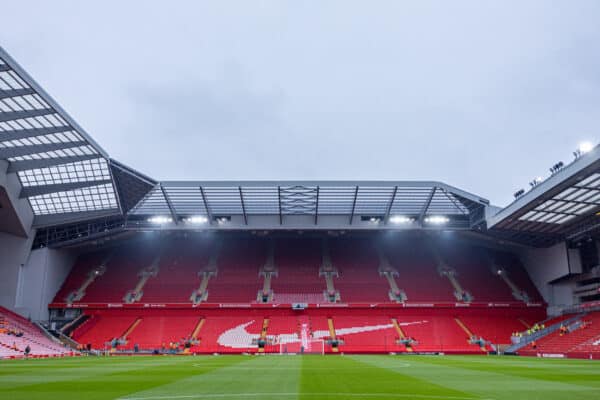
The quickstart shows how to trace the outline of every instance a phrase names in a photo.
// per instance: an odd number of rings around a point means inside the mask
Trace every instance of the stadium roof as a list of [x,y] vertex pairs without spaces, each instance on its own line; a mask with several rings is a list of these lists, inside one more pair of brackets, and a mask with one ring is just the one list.
[[17,173],[22,185],[20,197],[28,199],[35,216],[62,215],[67,216],[74,213],[120,213],[120,208],[106,153],[36,82],[0,47],[0,158],[9,161],[8,172]]
[[295,227],[326,229],[354,227],[371,228],[388,226],[388,222],[401,222],[409,226],[414,223],[422,227],[427,225],[429,216],[447,216],[449,226],[470,228],[474,213],[478,211],[483,217],[483,209],[489,201],[440,182],[382,181],[353,182],[349,181],[243,181],[201,182],[185,181],[181,182],[163,182],[155,186],[129,213],[129,220],[145,226],[150,216],[162,216],[171,219],[167,224],[176,225],[184,223],[191,217],[203,217],[209,225],[215,223],[224,228],[246,227],[272,229]]
[[17,174],[22,187],[19,197],[27,199],[35,216],[34,225],[48,237],[85,237],[92,232],[108,232],[114,229],[197,229],[200,222],[210,229],[394,229],[435,227],[441,221],[446,229],[477,229],[501,238],[533,245],[546,245],[596,232],[599,224],[596,216],[600,203],[600,150],[596,148],[581,156],[502,210],[493,207],[483,198],[440,182],[422,181],[224,181],[174,181],[158,182],[112,159],[4,50],[0,47],[0,159],[8,162],[8,172]]
[[600,225],[600,219],[597,214],[600,207],[600,147],[596,146],[590,152],[583,154],[579,153],[574,161],[557,171],[547,179],[539,183],[528,192],[500,211],[487,219],[488,228],[499,232],[508,238],[519,239],[530,236],[536,236],[538,242],[553,242],[564,239],[576,239],[580,236],[594,232]]

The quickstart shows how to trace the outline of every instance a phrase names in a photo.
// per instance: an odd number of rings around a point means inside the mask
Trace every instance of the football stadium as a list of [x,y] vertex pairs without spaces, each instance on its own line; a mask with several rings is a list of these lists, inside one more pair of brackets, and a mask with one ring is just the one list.
[[514,193],[513,202],[497,208],[487,198],[440,181],[402,180],[230,180],[226,181],[158,180],[110,156],[6,50],[0,48],[0,399],[110,399],[133,400],[190,399],[600,399],[600,180],[600,145],[574,142],[562,162],[536,157],[550,166],[550,173]]

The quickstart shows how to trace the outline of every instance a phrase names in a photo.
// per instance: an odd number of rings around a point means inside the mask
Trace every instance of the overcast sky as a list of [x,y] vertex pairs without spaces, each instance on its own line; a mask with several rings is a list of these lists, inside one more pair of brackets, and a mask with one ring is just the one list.
[[557,161],[572,161],[572,152],[582,140],[597,142],[600,136],[600,1],[474,1],[470,2],[344,1],[95,1],[3,1],[0,7],[0,43],[114,158],[156,179],[171,180],[315,179],[440,180],[506,206],[514,193]]

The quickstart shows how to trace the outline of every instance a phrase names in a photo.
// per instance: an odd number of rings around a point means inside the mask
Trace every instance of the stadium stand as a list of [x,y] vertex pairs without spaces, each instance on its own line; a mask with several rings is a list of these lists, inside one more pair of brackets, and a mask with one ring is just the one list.
[[390,288],[387,282],[380,275],[378,270],[379,264],[377,253],[372,242],[368,240],[352,239],[338,239],[334,240],[330,240],[330,249],[333,266],[337,269],[339,276],[334,279],[335,287],[340,293],[341,302],[385,302],[389,301],[388,293]]
[[208,293],[207,302],[216,303],[249,303],[256,300],[257,294],[262,284],[262,280],[259,277],[259,269],[264,265],[266,258],[266,252],[265,241],[253,239],[249,239],[244,241],[240,240],[225,241],[222,246],[218,263],[218,268],[216,276],[210,280],[208,287]]
[[75,353],[71,349],[67,348],[53,340],[49,339],[39,328],[26,319],[0,306],[0,358],[19,358],[24,357],[26,348],[30,348],[29,357],[46,357],[50,356],[54,357],[61,356],[72,355]]
[[285,303],[303,302],[308,303],[316,303],[327,302],[322,295],[326,288],[325,279],[319,276],[319,268],[321,264],[321,240],[309,239],[282,239],[275,242],[275,265],[277,273],[271,283],[273,294],[272,302]]
[[[165,243],[160,251],[148,251],[141,245],[81,256],[55,297],[54,303],[65,303],[69,293],[76,292],[89,274],[94,272],[101,264],[101,260],[108,260],[104,272],[90,283],[81,299],[75,302],[86,303],[101,303],[122,302],[124,295],[139,284],[141,271],[158,259],[156,276],[152,276],[145,281],[139,303],[191,303],[190,294],[200,286],[210,258],[211,250],[217,244],[205,242],[200,245],[186,241],[175,243]],[[246,242],[239,240],[224,241],[215,260],[206,289],[206,303],[247,303],[255,301],[265,279],[258,274],[267,259],[268,240],[253,239]],[[275,272],[270,285],[273,294],[269,302],[282,304],[295,303],[327,303],[325,278],[319,274],[322,252],[320,240],[288,239],[275,242]],[[331,262],[337,273],[332,279],[343,303],[378,302],[395,302],[389,297],[390,283],[380,272],[381,263],[371,239],[352,239],[330,240]],[[434,258],[420,239],[384,250],[395,275],[393,279],[398,288],[407,293],[407,302],[455,302],[454,289],[450,281],[436,270]],[[485,250],[464,248],[443,249],[445,260],[457,273],[456,277],[465,288],[474,295],[474,301],[484,302],[517,303],[523,302],[512,296],[510,289],[487,262]],[[531,298],[541,302],[539,294],[518,263],[512,261],[503,267],[515,283],[531,294]]]
[[[580,358],[587,358],[593,355],[600,353],[600,312],[594,312],[583,316],[576,321],[570,324],[564,325],[566,332],[561,332],[561,330],[557,330],[536,341],[536,346],[529,345],[518,353],[524,355],[565,355],[576,356]],[[565,318],[552,321],[551,323],[559,323]]]
[[453,294],[453,288],[447,279],[439,274],[434,258],[424,243],[417,238],[408,238],[399,245],[395,246],[386,246],[385,251],[390,261],[391,265],[399,271],[398,284],[401,289],[405,290],[408,301],[441,302],[452,302],[456,300]]
[[[162,241],[159,249],[151,249],[139,242],[98,253],[82,254],[55,297],[54,307],[85,305],[85,312],[70,337],[98,349],[110,348],[113,340],[118,339],[118,351],[130,351],[135,345],[142,350],[162,349],[165,343],[191,341],[190,352],[263,352],[296,351],[301,337],[324,342],[324,352],[417,352],[480,353],[511,342],[511,334],[525,329],[546,316],[541,310],[513,297],[511,287],[497,275],[491,261],[503,258],[489,250],[462,245],[449,248],[438,247],[437,256],[431,254],[436,242],[417,237],[406,238],[401,245],[377,247],[372,238],[282,238],[275,240],[255,237],[245,240],[234,238],[191,242],[185,238],[175,241]],[[436,257],[456,272],[456,278],[465,289],[474,295],[473,302],[458,302],[454,295],[455,285],[436,268]],[[513,281],[536,298],[540,296],[524,274],[518,274],[520,265],[512,260],[501,264]],[[145,280],[139,299],[130,304],[122,297],[144,278],[139,272],[149,265],[157,265],[157,273]],[[103,273],[89,282],[82,299],[65,304],[66,295],[75,291],[100,264],[104,265]],[[260,301],[267,275],[259,271],[273,273],[267,302]],[[328,273],[337,297],[329,298],[324,272]],[[280,307],[293,304],[300,304],[300,310],[285,312]],[[395,289],[407,294],[400,303],[391,294]],[[321,313],[303,309],[309,304],[325,307]],[[191,293],[205,292],[195,302]],[[386,306],[367,312],[374,305]],[[490,309],[496,303],[500,309]],[[269,311],[275,305],[279,311]]]
[[158,251],[142,244],[131,247],[117,249],[106,265],[106,271],[95,279],[93,283],[89,285],[81,301],[98,303],[99,302],[107,303],[114,302],[121,303],[127,293],[135,287],[139,280],[139,274],[145,268],[158,256]]
[[209,258],[209,249],[205,242],[201,241],[192,246],[181,245],[176,243],[167,247],[161,256],[158,273],[156,277],[148,280],[143,289],[143,295],[140,301],[145,302],[158,302],[179,303],[189,301],[191,293],[198,287],[201,281],[201,275],[199,275],[208,262]]

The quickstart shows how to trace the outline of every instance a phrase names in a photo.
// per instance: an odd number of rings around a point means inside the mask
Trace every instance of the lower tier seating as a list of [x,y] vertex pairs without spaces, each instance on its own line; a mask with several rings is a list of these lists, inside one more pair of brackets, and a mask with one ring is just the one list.
[[29,355],[33,357],[48,356],[63,356],[72,354],[71,350],[56,342],[50,339],[36,326],[27,320],[8,310],[0,307],[0,358],[7,358],[24,357],[26,348],[29,347],[30,351]]
[[[339,351],[351,353],[375,353],[412,351],[458,353],[482,353],[481,345],[472,343],[473,336],[485,340],[487,350],[490,344],[509,344],[512,332],[523,329],[522,319],[544,320],[543,310],[518,309],[500,310],[465,310],[457,315],[454,309],[397,310],[375,309],[320,309],[301,311],[294,311],[290,309],[254,309],[154,310],[106,310],[88,311],[90,318],[75,330],[72,338],[83,344],[91,343],[94,349],[104,349],[110,347],[110,341],[116,338],[127,339],[117,348],[130,351],[137,344],[140,350],[157,350],[171,342],[182,343],[194,336],[197,340],[189,350],[200,353],[234,353],[259,351],[259,341],[264,340],[264,351],[276,353],[288,348],[299,352],[299,343],[306,340],[320,342],[326,352],[332,352],[332,337],[339,341]],[[409,350],[403,340],[415,341]],[[398,325],[399,331],[394,324],[394,319]]]
[[188,316],[180,317],[176,316],[172,317],[162,317],[146,317],[142,318],[141,322],[127,337],[127,344],[122,347],[129,349],[134,348],[135,345],[142,349],[157,349],[167,347],[170,342],[183,342],[189,339],[199,319],[198,317]]
[[577,354],[580,356],[587,357],[596,355],[596,357],[600,356],[600,312],[594,312],[582,317],[578,323],[574,325],[568,326],[569,332],[563,333],[558,330],[542,338],[535,343],[535,348],[532,344],[518,352],[522,355],[553,354],[558,354],[573,355]]

